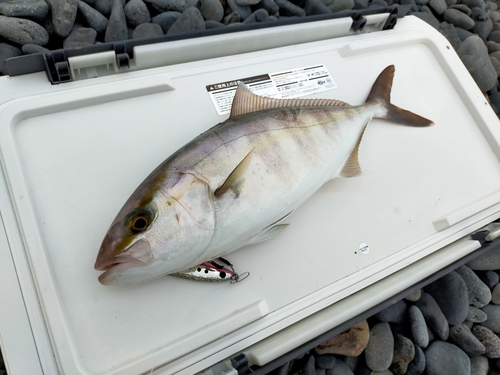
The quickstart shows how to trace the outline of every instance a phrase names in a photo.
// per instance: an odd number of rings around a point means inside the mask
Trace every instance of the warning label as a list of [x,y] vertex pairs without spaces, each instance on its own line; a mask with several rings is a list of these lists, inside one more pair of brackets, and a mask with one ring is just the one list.
[[322,64],[318,65],[266,74],[213,84],[206,86],[207,91],[219,115],[225,115],[230,113],[232,101],[236,91],[237,86],[240,81],[246,84],[249,89],[254,93],[261,96],[282,99],[287,99],[300,97],[330,90],[337,88],[337,87],[326,67]]

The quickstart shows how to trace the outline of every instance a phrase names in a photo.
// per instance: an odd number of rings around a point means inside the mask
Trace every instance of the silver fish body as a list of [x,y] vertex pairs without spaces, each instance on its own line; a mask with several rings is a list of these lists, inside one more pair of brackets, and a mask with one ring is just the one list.
[[238,88],[230,118],[205,132],[180,149],[153,171],[131,196],[117,216],[106,235],[98,255],[95,269],[106,271],[98,278],[102,284],[136,283],[167,274],[182,271],[246,245],[268,239],[287,227],[280,221],[303,203],[327,181],[342,174],[347,177],[359,174],[357,151],[366,126],[373,117],[383,118],[409,125],[419,126],[432,125],[431,121],[392,105],[388,102],[394,70],[392,66],[385,69],[375,83],[367,103],[357,106],[330,100],[281,100],[262,98],[252,94],[243,86]]

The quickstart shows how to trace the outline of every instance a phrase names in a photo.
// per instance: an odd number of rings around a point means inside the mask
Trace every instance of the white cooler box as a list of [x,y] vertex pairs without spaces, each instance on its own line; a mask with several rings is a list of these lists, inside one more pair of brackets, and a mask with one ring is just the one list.
[[[224,360],[244,353],[249,366],[263,366],[296,347],[376,306],[482,246],[468,235],[500,217],[500,123],[447,40],[427,24],[414,17],[401,18],[393,30],[378,31],[387,19],[387,14],[367,16],[364,32],[352,32],[352,17],[204,37],[136,47],[129,67],[119,68],[113,51],[69,58],[68,82],[52,85],[44,72],[0,78],[0,205],[2,225],[0,232],[0,344],[10,374],[127,375],[148,373],[154,367],[154,374],[193,374],[213,367],[212,372],[237,374]],[[334,98],[353,104],[363,103],[377,75],[388,65],[396,65],[392,103],[434,120],[435,127],[412,128],[374,119],[368,126],[358,155],[363,172],[361,177],[329,181],[287,220],[293,227],[268,241],[242,248],[226,256],[240,272],[249,271],[251,276],[236,284],[199,283],[167,276],[134,286],[102,286],[93,265],[103,236],[123,203],[146,176],[172,152],[213,125],[226,119],[227,97],[222,88],[249,76],[262,89],[275,90],[277,73],[289,74],[282,82],[299,95],[312,92],[311,98]],[[325,88],[294,86],[292,77],[303,77],[308,68],[325,77]]]

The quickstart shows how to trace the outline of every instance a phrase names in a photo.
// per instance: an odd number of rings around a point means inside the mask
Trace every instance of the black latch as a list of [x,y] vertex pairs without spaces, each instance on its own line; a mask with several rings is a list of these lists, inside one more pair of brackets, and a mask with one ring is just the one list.
[[398,14],[398,10],[397,8],[393,8],[390,13],[382,29],[382,30],[386,30],[393,29],[397,23]]
[[44,56],[46,72],[49,79],[52,84],[64,82],[71,81],[71,77],[70,73],[69,66],[64,50],[58,50],[51,53],[45,53]]
[[480,245],[484,245],[486,241],[486,237],[490,234],[490,231],[488,230],[482,230],[475,233],[471,234],[471,239],[479,241],[482,244]]
[[248,360],[245,354],[241,353],[240,354],[230,359],[233,367],[238,373],[238,375],[243,375],[250,374],[251,372],[249,368],[249,365]]
[[352,17],[353,23],[352,21],[352,26],[351,26],[354,32],[355,31],[362,30],[363,28],[366,24],[367,20],[363,17],[363,13],[361,11],[357,11]]
[[116,62],[119,69],[123,68],[121,67],[126,67],[130,68],[130,57],[126,51],[126,47],[125,43],[121,42],[118,42],[113,45],[113,48],[115,52],[116,58]]

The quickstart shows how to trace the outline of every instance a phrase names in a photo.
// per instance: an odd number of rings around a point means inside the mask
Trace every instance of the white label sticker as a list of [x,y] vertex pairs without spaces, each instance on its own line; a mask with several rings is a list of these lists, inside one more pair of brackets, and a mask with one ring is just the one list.
[[205,87],[219,115],[226,115],[230,113],[232,103],[239,80],[245,83],[250,90],[257,95],[274,98],[283,99],[288,99],[300,97],[330,90],[337,88],[328,70],[323,64],[273,73],[212,84]]

